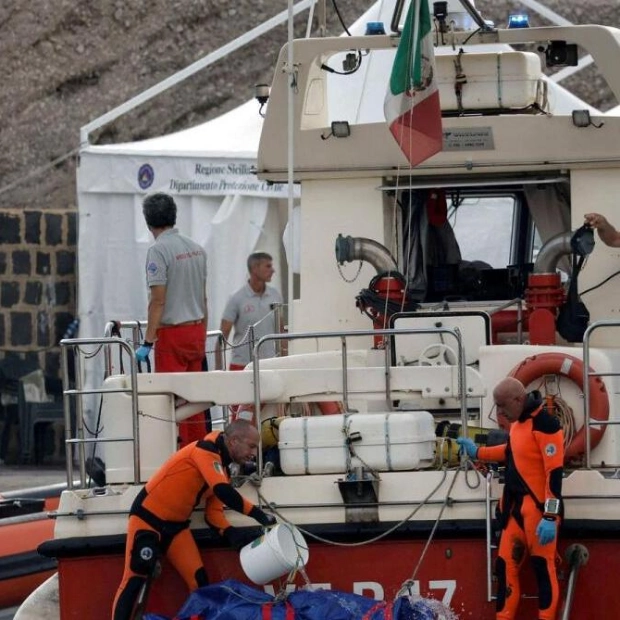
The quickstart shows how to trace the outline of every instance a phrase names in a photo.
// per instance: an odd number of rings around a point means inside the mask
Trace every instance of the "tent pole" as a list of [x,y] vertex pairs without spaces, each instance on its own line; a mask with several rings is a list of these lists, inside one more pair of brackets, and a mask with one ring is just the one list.
[[294,263],[296,236],[295,221],[293,216],[294,208],[294,98],[296,86],[296,75],[294,63],[293,45],[294,33],[294,21],[293,0],[288,0],[288,28],[287,69],[289,76],[289,85],[287,103],[287,170],[288,192],[288,222],[290,233],[290,244],[291,250],[287,268],[288,327],[289,332],[294,332],[294,310],[293,306],[294,296]]
[[[80,143],[83,147],[88,144],[90,133],[113,121],[119,117],[179,83],[185,79],[240,48],[284,22],[291,10],[283,11],[275,16],[188,66],[103,115],[81,127],[80,132]],[[315,0],[303,0],[294,7],[294,14],[299,13],[312,5]]]

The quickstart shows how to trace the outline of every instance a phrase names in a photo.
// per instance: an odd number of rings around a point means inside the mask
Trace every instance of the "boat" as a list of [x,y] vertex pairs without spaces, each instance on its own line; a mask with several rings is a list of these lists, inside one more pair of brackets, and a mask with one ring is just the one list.
[[0,497],[0,610],[16,606],[22,603],[28,595],[56,572],[56,561],[52,558],[47,558],[37,553],[38,545],[53,537],[54,523],[49,514],[57,509],[61,492],[66,488],[66,484],[56,484],[46,486],[5,492]]
[[[620,358],[616,253],[580,226],[593,207],[614,219],[620,175],[620,118],[581,109],[558,110],[542,68],[577,63],[577,46],[591,55],[620,101],[620,30],[602,25],[502,28],[489,25],[467,0],[452,20],[435,10],[436,73],[442,105],[443,151],[411,168],[377,109],[360,108],[355,119],[327,106],[329,89],[339,87],[352,95],[366,87],[384,91],[399,36],[374,26],[366,36],[297,39],[280,52],[268,98],[256,172],[265,183],[299,183],[299,274],[290,274],[289,333],[265,337],[256,344],[253,364],[241,372],[137,373],[130,344],[123,338],[99,335],[62,341],[64,370],[74,358],[75,384],[64,384],[66,411],[75,399],[78,423],[75,438],[68,440],[77,456],[77,467],[68,459],[68,480],[80,479],[61,494],[53,537],[38,550],[57,561],[61,618],[107,618],[122,571],[128,510],[143,484],[176,447],[176,422],[206,408],[252,403],[256,425],[277,417],[280,472],[271,476],[260,452],[255,474],[234,479],[242,495],[302,530],[310,546],[306,572],[264,587],[272,593],[311,585],[389,600],[402,591],[439,599],[464,618],[495,618],[493,565],[497,548],[492,516],[503,485],[501,467],[477,468],[458,453],[453,439],[466,433],[481,444],[502,438],[502,421],[493,416],[492,389],[503,377],[513,376],[540,392],[563,422],[567,443],[563,488],[565,512],[559,543],[564,618],[611,618],[620,605],[615,577],[620,570],[618,499],[620,495],[620,404],[616,371]],[[211,583],[244,577],[237,554],[204,527],[198,507],[191,524]],[[163,560],[161,576],[153,583],[146,610],[172,616],[188,595],[180,578]],[[80,421],[81,400],[95,393],[101,398],[101,432],[90,438]],[[125,364],[114,364],[101,384],[89,385],[86,370],[95,349]],[[86,459],[95,444],[105,467],[105,485],[86,489]],[[519,618],[534,618],[537,595],[532,574],[524,568]],[[267,340],[288,340],[288,356],[262,360],[257,354]],[[383,27],[398,31],[404,2],[397,1]],[[590,318],[567,292],[577,283]],[[250,519],[231,513],[234,526],[251,526]]]

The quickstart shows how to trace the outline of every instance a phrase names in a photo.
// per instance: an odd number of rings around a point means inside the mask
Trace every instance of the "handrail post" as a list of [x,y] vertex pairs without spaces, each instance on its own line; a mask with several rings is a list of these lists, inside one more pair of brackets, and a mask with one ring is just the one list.
[[[83,406],[82,397],[76,399],[76,437],[81,440],[78,444],[78,462],[81,488],[84,488],[86,484],[86,459],[84,438],[84,423]],[[84,373],[83,358],[78,346],[76,348],[77,354],[75,357],[75,389],[79,392],[83,390],[83,381]]]
[[[274,303],[270,305],[274,315],[274,328],[278,334],[283,332],[281,332],[283,325],[283,304],[279,303]],[[276,344],[276,355],[281,358],[282,355],[282,341],[277,339]]]
[[491,602],[494,598],[492,590],[492,577],[493,573],[492,566],[492,536],[491,495],[492,490],[491,487],[492,475],[489,471],[486,476],[485,516],[485,521],[487,541],[486,549],[487,579],[487,602]]
[[454,328],[454,334],[457,341],[458,363],[458,390],[460,399],[462,432],[466,435],[468,422],[467,398],[466,375],[466,361],[464,348],[462,342],[461,332],[458,328]]
[[263,463],[262,454],[262,443],[261,422],[260,418],[261,414],[260,393],[259,350],[263,342],[262,338],[254,347],[252,354],[253,366],[252,364],[254,387],[254,400],[255,422],[259,437],[257,455],[257,471],[259,475],[262,475],[262,467]]
[[343,386],[343,401],[345,409],[345,412],[349,412],[348,391],[348,378],[347,345],[346,340],[346,336],[342,335],[341,338],[341,345],[342,367],[343,378],[342,382]]
[[591,450],[590,427],[590,399],[589,376],[589,351],[590,335],[595,328],[596,330],[596,324],[592,324],[586,330],[583,339],[583,373],[584,419],[586,463],[586,469],[591,469]]
[[69,366],[68,361],[69,347],[61,347],[61,362],[62,372],[63,394],[63,405],[65,424],[65,453],[66,463],[67,489],[72,490],[74,485],[73,460],[73,452],[71,444],[69,442],[72,437],[71,410],[71,398],[67,392],[70,388],[69,381]]
[[132,408],[133,412],[132,418],[133,448],[134,484],[139,484],[140,480],[141,467],[140,458],[140,427],[139,422],[140,412],[138,408],[137,373],[137,362],[134,355],[130,355],[131,389]]
[[387,336],[384,340],[384,362],[385,374],[386,396],[386,400],[388,404],[389,409],[392,410],[394,409],[392,399],[390,398],[391,388],[391,356],[392,338]]

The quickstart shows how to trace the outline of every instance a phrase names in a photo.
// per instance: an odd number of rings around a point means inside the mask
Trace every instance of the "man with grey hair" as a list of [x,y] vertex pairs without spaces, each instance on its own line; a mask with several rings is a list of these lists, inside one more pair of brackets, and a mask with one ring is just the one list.
[[[282,297],[278,290],[268,285],[274,273],[272,256],[265,252],[256,252],[248,255],[247,264],[249,280],[229,298],[223,313],[220,329],[227,340],[234,326],[233,347],[229,370],[243,370],[250,361],[254,344],[263,336],[282,332],[281,325],[276,325],[274,309],[274,304],[282,304]],[[275,342],[270,342],[262,346],[259,353],[261,358],[275,357]],[[252,340],[250,327],[254,327]],[[219,365],[219,354],[215,357]]]
[[[143,202],[143,213],[147,225],[155,240],[154,244],[148,249],[146,263],[146,279],[149,290],[148,320],[144,341],[136,351],[136,359],[140,362],[146,361],[154,345],[155,372],[181,372],[206,370],[205,349],[208,314],[206,292],[207,264],[206,253],[200,245],[182,234],[175,228],[177,208],[172,197],[164,193],[156,193],[146,197]],[[204,412],[193,416],[179,424],[179,438],[181,447],[202,438],[208,430]]]

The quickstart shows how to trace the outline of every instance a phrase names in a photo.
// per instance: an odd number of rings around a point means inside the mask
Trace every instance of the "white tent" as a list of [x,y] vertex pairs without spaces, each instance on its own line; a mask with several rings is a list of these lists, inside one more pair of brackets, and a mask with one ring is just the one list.
[[206,248],[208,259],[209,328],[217,328],[228,295],[243,282],[247,272],[245,262],[248,254],[258,249],[273,254],[277,273],[276,286],[281,287],[282,257],[281,242],[286,210],[286,186],[261,183],[251,171],[255,161],[262,122],[256,101],[251,101],[218,118],[188,130],[162,137],[135,143],[87,147],[82,152],[77,176],[79,213],[79,311],[82,335],[102,336],[105,323],[110,320],[138,320],[146,317],[147,297],[144,270],[146,251],[153,240],[145,225],[141,210],[142,198],[149,193],[162,190],[173,195],[178,207],[177,227]]
[[[152,241],[141,215],[141,202],[145,194],[163,190],[174,195],[179,208],[178,228],[206,247],[209,271],[208,281],[210,329],[217,328],[228,295],[243,283],[246,273],[245,260],[248,253],[258,249],[270,252],[274,256],[277,273],[274,282],[282,291],[286,282],[282,235],[286,222],[286,186],[259,182],[250,170],[255,162],[262,122],[256,101],[249,102],[210,122],[170,135],[135,143],[87,147],[82,150],[77,178],[79,217],[79,313],[82,336],[101,336],[106,321],[113,319],[145,319],[147,298],[144,274],[144,261],[147,248]],[[394,49],[366,56],[360,70],[350,76],[328,75],[330,120],[348,120],[351,124],[382,121],[384,97]],[[354,34],[363,34],[368,21],[390,23],[395,0],[380,0],[349,29]],[[554,83],[549,82],[552,112],[562,114],[587,105]],[[335,67],[339,61],[337,55],[328,61]]]

